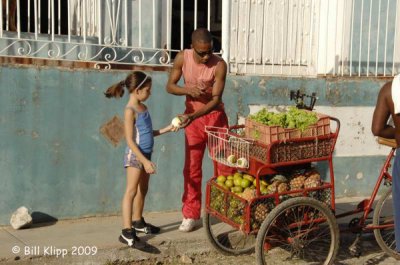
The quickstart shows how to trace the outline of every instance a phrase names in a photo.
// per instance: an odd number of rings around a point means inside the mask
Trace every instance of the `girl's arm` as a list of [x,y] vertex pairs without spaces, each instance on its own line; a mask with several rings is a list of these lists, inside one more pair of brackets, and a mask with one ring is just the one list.
[[134,124],[135,118],[135,114],[133,110],[128,108],[125,108],[124,119],[124,128],[126,141],[128,146],[133,152],[136,156],[139,161],[143,164],[144,168],[147,173],[151,174],[155,173],[155,167],[153,163],[144,156],[140,150],[137,145],[133,140]]
[[172,131],[176,131],[179,130],[179,127],[175,127],[171,124],[166,127],[158,130],[153,130],[153,136],[155,137]]

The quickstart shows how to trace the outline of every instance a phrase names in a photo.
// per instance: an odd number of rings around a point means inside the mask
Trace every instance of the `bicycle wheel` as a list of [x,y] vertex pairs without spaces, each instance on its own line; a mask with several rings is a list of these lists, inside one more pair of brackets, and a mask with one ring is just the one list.
[[249,235],[242,232],[213,216],[208,213],[204,213],[203,218],[203,226],[206,231],[207,237],[214,248],[221,253],[227,255],[233,255],[246,254],[254,251],[255,240],[255,236],[251,234]]
[[339,244],[339,228],[335,218],[330,209],[320,202],[314,199],[305,197],[300,197],[287,200],[280,204],[270,212],[264,221],[258,233],[256,243],[256,259],[257,263],[262,265],[271,264],[332,264],[338,252]]
[[[394,224],[392,197],[392,189],[388,189],[385,193],[379,200],[376,205],[374,212],[373,219],[373,225],[377,226],[380,225]],[[394,231],[394,227],[389,227],[391,228],[374,229],[374,234],[377,242],[381,249],[390,256],[396,259],[400,260],[400,255],[395,249],[396,245]]]

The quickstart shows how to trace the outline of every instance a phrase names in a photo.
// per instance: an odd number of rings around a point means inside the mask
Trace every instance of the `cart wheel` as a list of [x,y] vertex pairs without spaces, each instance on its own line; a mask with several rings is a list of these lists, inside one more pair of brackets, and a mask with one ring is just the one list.
[[330,209],[320,202],[314,199],[305,197],[300,197],[287,200],[281,203],[270,212],[262,224],[257,236],[256,245],[256,258],[257,264],[325,264],[323,265],[332,264],[337,254],[339,246],[339,228],[335,218]]
[[250,234],[250,235],[244,233],[240,231],[228,224],[211,215],[208,213],[204,213],[203,218],[203,226],[206,231],[207,237],[214,248],[221,253],[227,255],[237,255],[250,253],[254,251],[254,247],[256,239],[254,235]]
[[[392,189],[388,189],[385,193],[380,199],[376,205],[373,217],[373,225],[375,226],[389,224],[394,224],[393,210],[393,206]],[[374,233],[376,240],[378,244],[384,252],[395,259],[400,260],[400,255],[395,249],[396,245],[394,232],[394,228],[392,225],[391,227],[379,229],[374,229]]]

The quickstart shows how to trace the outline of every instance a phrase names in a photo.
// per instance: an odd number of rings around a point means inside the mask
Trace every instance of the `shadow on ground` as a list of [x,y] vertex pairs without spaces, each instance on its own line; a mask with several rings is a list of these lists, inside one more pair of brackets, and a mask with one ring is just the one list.
[[56,224],[58,221],[58,219],[48,214],[42,212],[36,211],[34,213],[33,211],[31,215],[32,219],[32,224],[30,228],[35,228],[49,226]]

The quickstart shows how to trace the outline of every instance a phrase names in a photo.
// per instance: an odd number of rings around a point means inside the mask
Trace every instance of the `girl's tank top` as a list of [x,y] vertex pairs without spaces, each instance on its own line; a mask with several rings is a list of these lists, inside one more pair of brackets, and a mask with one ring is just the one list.
[[[186,112],[190,113],[197,110],[201,108],[206,104],[212,99],[212,88],[214,84],[215,80],[215,71],[218,64],[223,59],[215,55],[212,55],[208,62],[205,64],[195,62],[193,56],[193,49],[184,49],[184,61],[182,69],[184,79],[185,87],[195,86],[197,85],[204,88],[205,94],[198,98],[193,98],[189,96],[186,96]],[[216,108],[222,110],[223,110],[223,102]]]
[[132,109],[135,113],[136,117],[136,124],[135,122],[136,132],[134,136],[136,138],[134,139],[139,148],[142,153],[148,154],[152,153],[154,144],[154,140],[152,122],[150,114],[148,110],[147,111],[147,107],[145,111],[140,112],[131,107],[128,108]]

